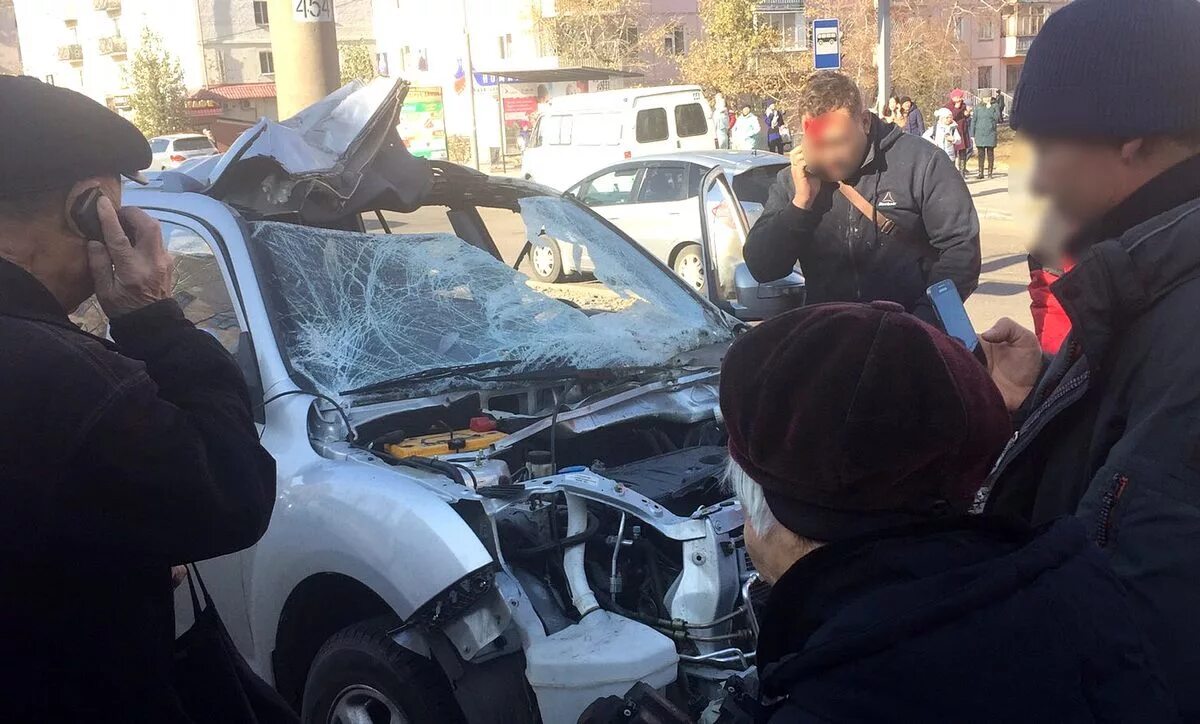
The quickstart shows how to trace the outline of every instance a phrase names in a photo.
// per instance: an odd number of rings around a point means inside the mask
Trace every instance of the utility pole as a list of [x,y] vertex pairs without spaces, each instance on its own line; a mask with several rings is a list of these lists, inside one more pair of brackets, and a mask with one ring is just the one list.
[[878,81],[877,104],[877,111],[882,112],[886,109],[892,86],[891,75],[891,19],[890,10],[891,0],[876,0],[878,33],[877,56]]
[[462,0],[463,32],[465,40],[466,58],[466,66],[465,70],[469,97],[469,101],[473,155],[475,168],[479,170],[483,169],[480,154],[478,132],[474,71],[468,15],[468,0]]
[[334,19],[334,0],[270,0],[269,9],[270,29],[279,118],[288,118],[334,91],[340,86],[340,67]]

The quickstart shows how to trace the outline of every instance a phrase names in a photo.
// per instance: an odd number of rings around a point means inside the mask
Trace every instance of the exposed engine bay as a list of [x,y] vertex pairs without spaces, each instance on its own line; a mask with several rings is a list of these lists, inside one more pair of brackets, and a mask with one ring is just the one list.
[[756,577],[742,544],[742,510],[724,489],[725,434],[717,418],[716,372],[668,370],[621,381],[580,379],[524,387],[407,402],[399,409],[357,425],[357,445],[385,465],[443,474],[459,493],[452,504],[493,554],[497,565],[474,575],[426,606],[409,622],[410,632],[443,631],[464,661],[479,662],[522,651],[526,679],[536,695],[543,722],[573,721],[597,697],[623,694],[639,680],[663,692],[696,720],[721,694],[721,682],[753,667],[757,633],[754,607],[745,603]]

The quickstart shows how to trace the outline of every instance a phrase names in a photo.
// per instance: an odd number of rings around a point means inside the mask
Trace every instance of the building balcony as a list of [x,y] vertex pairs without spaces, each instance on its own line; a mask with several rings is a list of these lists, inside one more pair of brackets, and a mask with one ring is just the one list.
[[101,55],[111,56],[115,58],[126,56],[127,52],[127,42],[125,38],[120,36],[109,36],[99,38],[99,51]]
[[69,62],[73,65],[80,65],[83,61],[83,55],[82,46],[77,43],[58,46],[58,53],[59,60]]
[[121,11],[121,0],[93,0],[93,4],[94,10],[101,12],[106,12],[111,15],[119,15]]
[[1007,58],[1020,58],[1026,55],[1036,36],[1010,36],[1003,37],[1002,50],[1002,57]]

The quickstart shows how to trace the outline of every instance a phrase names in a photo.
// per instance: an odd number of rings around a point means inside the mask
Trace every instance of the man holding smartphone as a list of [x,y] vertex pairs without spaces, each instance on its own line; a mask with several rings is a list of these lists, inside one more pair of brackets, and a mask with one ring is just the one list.
[[[1194,61],[1200,50],[1200,4],[1192,0],[1077,0],[1052,14],[1030,48],[1012,109],[1012,126],[1029,137],[1035,151],[1033,190],[1045,196],[1067,224],[1081,229],[1058,252],[1075,263],[1051,288],[1071,320],[1071,332],[1053,360],[1044,365],[1037,336],[1008,319],[981,335],[993,378],[1022,425],[991,474],[985,511],[1020,515],[1037,526],[1069,513],[1081,519],[1128,589],[1136,621],[1154,649],[1185,721],[1200,721],[1200,617],[1200,336],[1195,332],[1200,301],[1200,70]],[[1167,104],[1146,103],[1152,98],[1171,98]]]
[[780,173],[772,189],[764,212],[751,231],[743,252],[748,269],[762,283],[787,276],[798,262],[806,277],[809,303],[892,300],[929,323],[937,321],[925,292],[932,282],[950,279],[964,299],[977,288],[980,269],[979,221],[966,184],[950,160],[933,145],[866,111],[858,86],[847,76],[826,70],[811,75],[800,91],[799,114],[804,132],[803,139],[791,155],[792,165]]
[[[237,364],[214,338],[190,324],[172,297],[172,266],[158,223],[141,210],[121,207],[121,175],[134,176],[151,161],[147,140],[129,122],[82,95],[25,77],[0,76],[0,363],[0,582],[0,636],[6,662],[0,688],[0,711],[11,721],[173,722],[187,720],[171,685],[174,626],[171,566],[230,553],[253,545],[266,529],[275,497],[275,463],[258,442],[247,390]],[[85,334],[66,315],[94,294],[109,319],[112,341]],[[93,204],[77,202],[100,191]]]

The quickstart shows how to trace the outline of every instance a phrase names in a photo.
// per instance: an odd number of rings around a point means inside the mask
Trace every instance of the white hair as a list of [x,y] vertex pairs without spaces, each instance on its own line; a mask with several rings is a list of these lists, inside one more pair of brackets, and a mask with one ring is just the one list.
[[741,504],[745,518],[760,536],[764,535],[778,523],[768,506],[762,486],[754,481],[731,456],[728,461],[725,479],[729,489],[737,498]]

